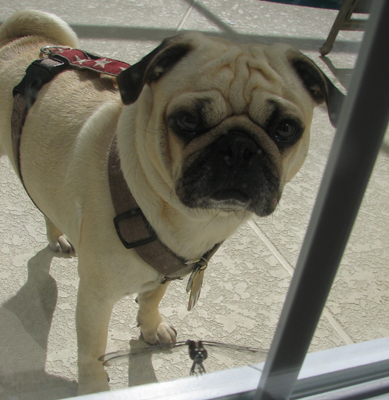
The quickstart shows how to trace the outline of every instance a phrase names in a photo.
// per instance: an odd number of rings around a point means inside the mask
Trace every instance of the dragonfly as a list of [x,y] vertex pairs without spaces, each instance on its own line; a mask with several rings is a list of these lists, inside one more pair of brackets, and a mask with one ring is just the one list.
[[102,361],[104,366],[109,366],[118,361],[132,356],[172,350],[186,346],[188,347],[188,354],[192,364],[189,374],[192,375],[196,375],[206,373],[204,365],[205,360],[208,358],[208,348],[217,348],[226,349],[253,354],[258,356],[257,363],[266,356],[267,351],[256,348],[214,341],[200,340],[189,340],[168,344],[163,344],[150,346],[118,351],[107,353],[100,357],[98,361]]

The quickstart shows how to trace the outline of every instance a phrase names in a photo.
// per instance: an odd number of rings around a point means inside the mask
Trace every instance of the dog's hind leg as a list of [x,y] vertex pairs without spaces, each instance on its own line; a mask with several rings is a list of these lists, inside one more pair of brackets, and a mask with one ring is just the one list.
[[172,326],[165,322],[159,312],[159,304],[168,286],[168,281],[164,284],[160,284],[156,289],[150,291],[139,293],[137,300],[139,307],[137,318],[138,325],[140,328],[145,341],[151,344],[162,343],[173,343],[176,341],[177,331]]
[[46,226],[47,232],[47,236],[49,243],[51,249],[56,252],[70,254],[75,254],[75,250],[73,246],[69,241],[67,237],[56,227],[50,219],[45,216]]

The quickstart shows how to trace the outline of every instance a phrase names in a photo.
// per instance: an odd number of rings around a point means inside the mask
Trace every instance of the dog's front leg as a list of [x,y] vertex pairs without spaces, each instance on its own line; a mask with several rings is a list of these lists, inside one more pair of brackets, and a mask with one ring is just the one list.
[[165,322],[159,312],[159,304],[168,286],[168,281],[164,284],[160,284],[153,290],[145,292],[139,293],[137,300],[139,307],[137,318],[138,325],[140,328],[145,341],[151,344],[162,343],[173,343],[176,341],[177,331],[172,326]]
[[81,277],[79,287],[76,316],[78,347],[78,363],[79,379],[78,394],[86,394],[109,390],[108,380],[103,365],[97,359],[105,353],[107,340],[109,322],[113,307],[115,303],[109,294],[94,280]]

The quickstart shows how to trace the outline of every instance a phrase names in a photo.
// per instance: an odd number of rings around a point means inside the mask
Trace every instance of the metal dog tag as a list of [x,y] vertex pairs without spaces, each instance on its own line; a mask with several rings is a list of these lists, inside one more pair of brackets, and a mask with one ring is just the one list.
[[196,304],[200,296],[201,289],[203,281],[204,273],[207,266],[207,262],[204,258],[200,260],[196,260],[197,265],[191,274],[187,286],[186,291],[190,293],[189,301],[187,311],[191,311]]

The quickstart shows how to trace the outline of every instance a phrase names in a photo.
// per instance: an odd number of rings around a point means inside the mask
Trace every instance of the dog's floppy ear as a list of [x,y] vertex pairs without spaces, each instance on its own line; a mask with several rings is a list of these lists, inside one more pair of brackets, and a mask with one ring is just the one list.
[[137,63],[123,71],[118,75],[117,80],[122,100],[125,105],[134,103],[138,98],[142,90],[144,85],[149,83],[158,79],[178,62],[190,51],[191,47],[189,43],[182,40],[180,35],[174,37],[165,39],[161,44]]
[[330,80],[313,61],[301,53],[294,53],[290,60],[291,63],[305,87],[313,99],[318,105],[326,101],[330,121],[333,126],[336,127],[341,107],[345,96]]

